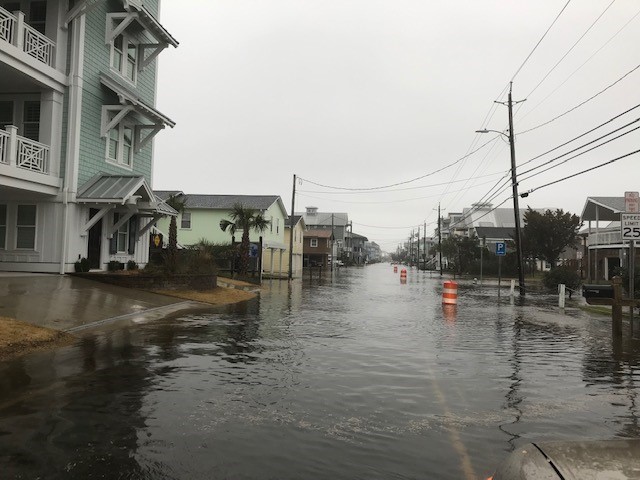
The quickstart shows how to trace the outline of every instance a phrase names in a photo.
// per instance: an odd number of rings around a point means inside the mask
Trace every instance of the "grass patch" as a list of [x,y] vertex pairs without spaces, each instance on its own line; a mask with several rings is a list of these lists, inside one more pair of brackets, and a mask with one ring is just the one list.
[[3,360],[35,351],[58,347],[71,344],[76,338],[74,336],[61,331],[37,326],[6,317],[0,317],[0,360]]
[[256,297],[256,293],[232,288],[216,287],[215,289],[202,291],[186,290],[151,290],[152,292],[168,296],[207,303],[214,305],[226,305],[249,300]]

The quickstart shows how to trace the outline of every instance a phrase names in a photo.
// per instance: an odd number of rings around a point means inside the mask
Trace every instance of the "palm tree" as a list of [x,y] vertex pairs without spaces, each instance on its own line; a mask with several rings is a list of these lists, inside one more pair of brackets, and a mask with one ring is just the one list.
[[240,261],[239,272],[243,275],[247,274],[249,263],[249,252],[250,242],[249,237],[251,229],[261,233],[270,225],[270,221],[266,220],[262,214],[253,209],[245,207],[241,203],[236,203],[233,208],[229,216],[231,220],[220,220],[220,228],[224,231],[229,230],[230,234],[234,235],[236,231],[242,230],[242,239],[240,245]]
[[[175,271],[177,266],[177,216],[171,216],[169,228],[169,234],[167,250],[167,260],[166,264],[170,271]],[[186,206],[187,200],[182,194],[173,194],[164,202],[178,212],[178,214],[182,213]]]

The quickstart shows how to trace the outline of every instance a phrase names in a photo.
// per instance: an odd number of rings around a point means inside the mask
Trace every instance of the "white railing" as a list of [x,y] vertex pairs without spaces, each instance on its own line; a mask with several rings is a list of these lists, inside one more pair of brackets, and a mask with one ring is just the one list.
[[0,163],[8,163],[8,155],[7,151],[9,144],[9,138],[10,136],[8,132],[0,130]]
[[11,44],[14,37],[15,26],[17,22],[17,18],[12,14],[5,9],[0,6],[0,39]]
[[24,35],[23,50],[29,55],[47,65],[52,66],[55,43],[39,32],[28,25],[24,24]]
[[50,147],[46,145],[21,136],[17,134],[17,127],[11,125],[6,127],[6,131],[0,131],[0,157],[3,163],[23,169],[38,173],[49,174]]
[[603,245],[607,245],[618,244],[622,243],[621,233],[620,229],[616,231],[612,231],[595,233],[591,233],[588,238],[588,246]]
[[47,37],[36,30],[24,22],[24,15],[21,11],[14,15],[0,6],[0,41],[4,41],[12,44],[37,60],[49,66],[54,66],[54,57],[55,43]]

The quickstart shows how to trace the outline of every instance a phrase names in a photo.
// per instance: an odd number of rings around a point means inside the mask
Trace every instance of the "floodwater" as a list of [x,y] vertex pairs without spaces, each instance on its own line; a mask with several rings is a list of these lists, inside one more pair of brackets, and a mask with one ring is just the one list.
[[222,311],[186,315],[88,334],[73,346],[0,363],[0,478],[145,479],[482,479],[515,447],[529,441],[626,438],[639,436],[638,409],[640,344],[636,341],[611,342],[610,319],[588,315],[570,305],[563,315],[552,296],[528,296],[523,306],[503,295],[499,300],[494,287],[461,286],[457,309],[445,310],[441,304],[441,278],[412,270],[404,286],[388,264],[339,270],[334,277],[294,283],[272,281],[259,299]]

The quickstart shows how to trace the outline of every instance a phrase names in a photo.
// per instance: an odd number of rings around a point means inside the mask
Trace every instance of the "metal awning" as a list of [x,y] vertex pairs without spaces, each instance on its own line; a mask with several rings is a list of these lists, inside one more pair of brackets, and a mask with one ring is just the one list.
[[78,202],[85,203],[107,203],[123,205],[128,204],[136,204],[140,202],[146,202],[152,204],[156,208],[156,198],[147,184],[143,176],[98,174],[81,187],[76,198]]

